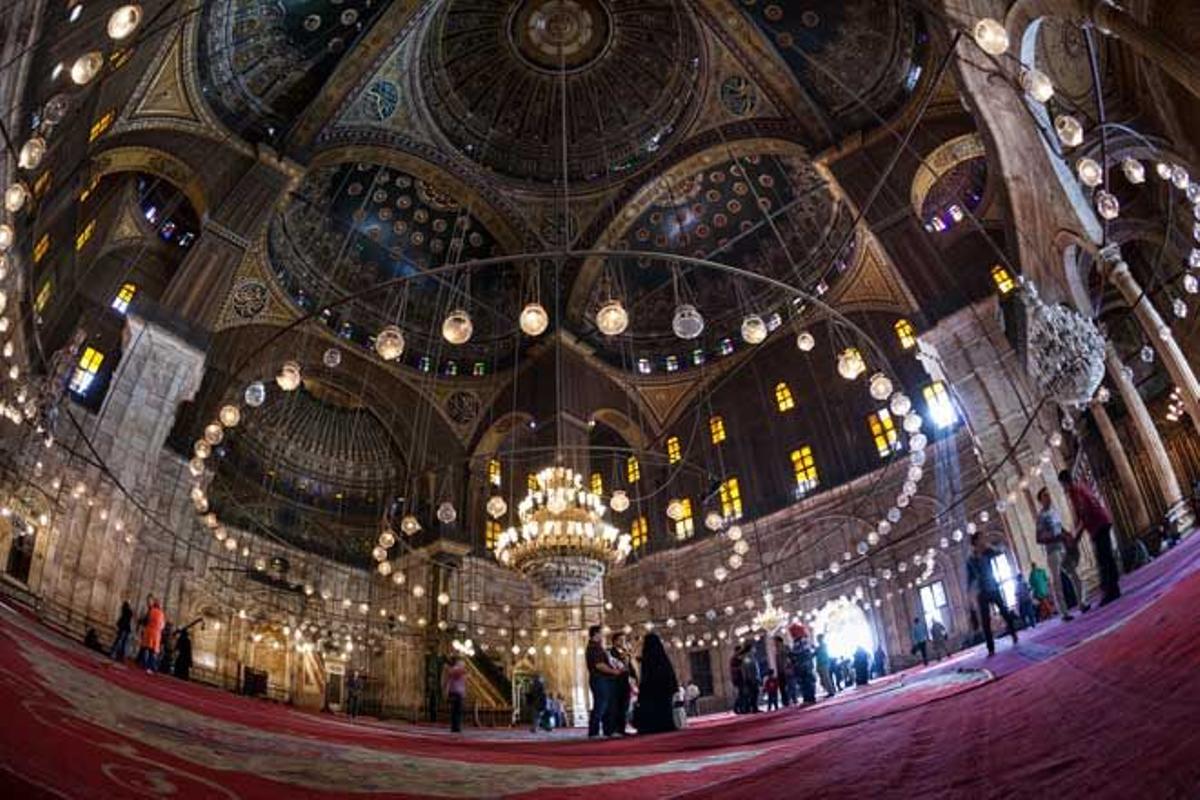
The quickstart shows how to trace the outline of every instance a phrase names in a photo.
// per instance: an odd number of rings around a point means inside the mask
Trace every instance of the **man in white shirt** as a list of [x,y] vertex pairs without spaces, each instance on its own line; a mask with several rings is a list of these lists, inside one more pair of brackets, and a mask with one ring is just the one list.
[[1078,558],[1078,546],[1074,539],[1064,530],[1060,516],[1053,506],[1048,490],[1043,486],[1037,496],[1041,509],[1038,515],[1036,531],[1037,541],[1045,547],[1052,593],[1059,613],[1065,622],[1074,618],[1068,611],[1063,592],[1062,577],[1064,570],[1071,581],[1081,610],[1086,612],[1089,607],[1086,602],[1085,587],[1077,572]]

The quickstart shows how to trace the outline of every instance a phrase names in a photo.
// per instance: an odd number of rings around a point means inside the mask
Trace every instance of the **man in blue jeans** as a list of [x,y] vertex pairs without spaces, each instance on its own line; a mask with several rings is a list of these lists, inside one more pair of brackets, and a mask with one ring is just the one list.
[[608,654],[603,645],[603,634],[601,625],[592,625],[588,632],[589,640],[585,653],[585,659],[589,677],[589,686],[593,697],[592,708],[589,716],[588,737],[593,738],[599,736],[602,729],[605,736],[615,735],[612,725],[612,717],[609,712],[616,688],[616,679],[622,678],[625,674],[611,664]]

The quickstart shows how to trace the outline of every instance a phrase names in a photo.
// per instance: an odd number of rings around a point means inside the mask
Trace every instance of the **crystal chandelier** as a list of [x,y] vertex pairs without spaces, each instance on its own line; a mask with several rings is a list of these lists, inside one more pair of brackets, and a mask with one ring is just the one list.
[[1092,399],[1105,374],[1105,340],[1093,322],[1086,317],[1062,305],[1049,305],[1039,298],[1035,288],[1025,281],[1020,295],[1028,314],[1027,369],[1041,390],[1063,406],[1083,406]]
[[495,555],[501,563],[519,572],[557,601],[563,602],[577,599],[603,576],[608,568],[621,563],[631,550],[630,537],[604,520],[606,509],[600,496],[586,490],[581,476],[569,467],[547,467],[536,475],[536,489],[530,489],[518,506],[519,526],[502,532],[495,546]]
[[765,599],[765,607],[760,611],[756,613],[753,619],[753,625],[755,629],[762,629],[769,633],[773,633],[788,622],[788,616],[786,612],[773,605],[773,596],[767,595]]

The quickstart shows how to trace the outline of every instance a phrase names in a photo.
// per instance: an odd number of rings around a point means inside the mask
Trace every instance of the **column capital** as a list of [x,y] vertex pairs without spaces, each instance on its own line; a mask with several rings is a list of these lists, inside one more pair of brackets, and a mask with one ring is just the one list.
[[1105,266],[1109,270],[1119,269],[1123,268],[1128,270],[1128,266],[1123,258],[1120,245],[1116,243],[1112,243],[1103,247],[1099,251],[1100,260]]

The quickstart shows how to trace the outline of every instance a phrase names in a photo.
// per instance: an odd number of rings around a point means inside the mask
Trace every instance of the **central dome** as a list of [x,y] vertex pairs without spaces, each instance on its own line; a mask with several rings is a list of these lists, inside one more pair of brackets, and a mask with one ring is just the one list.
[[689,120],[698,103],[702,48],[693,21],[674,0],[524,0],[515,4],[494,0],[447,0],[434,22],[423,57],[429,106],[437,126],[456,149],[485,168],[521,183],[552,185],[561,182],[565,123],[569,181],[591,185],[625,178],[658,157]]

